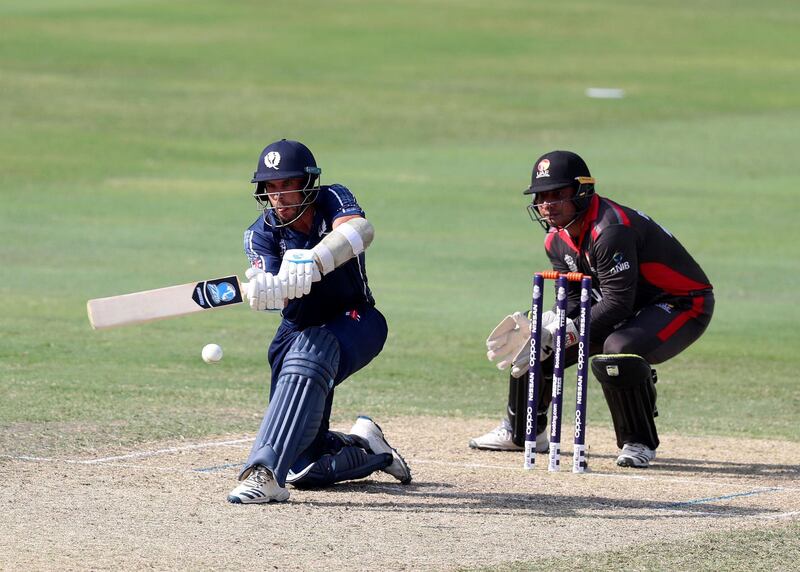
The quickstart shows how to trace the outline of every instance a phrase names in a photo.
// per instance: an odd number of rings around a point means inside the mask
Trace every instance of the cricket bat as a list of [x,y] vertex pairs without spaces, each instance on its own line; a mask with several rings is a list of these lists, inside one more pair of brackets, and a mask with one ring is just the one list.
[[138,324],[167,318],[176,317],[238,304],[244,301],[243,289],[248,283],[241,283],[236,275],[219,278],[116,296],[93,299],[87,302],[88,318],[93,329],[104,329],[127,325]]

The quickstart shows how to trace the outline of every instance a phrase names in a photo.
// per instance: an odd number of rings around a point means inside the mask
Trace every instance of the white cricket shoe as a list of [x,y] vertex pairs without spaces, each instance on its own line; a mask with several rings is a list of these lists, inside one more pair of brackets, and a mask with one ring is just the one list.
[[[503,451],[522,451],[525,447],[516,445],[512,439],[512,433],[509,421],[505,418],[500,425],[491,431],[481,436],[470,440],[469,447],[477,449]],[[549,440],[547,428],[537,435],[535,451],[538,453],[547,453],[549,449]]]
[[407,484],[411,482],[412,476],[409,466],[397,450],[389,445],[380,427],[369,416],[359,416],[357,420],[350,430],[349,433],[362,438],[367,441],[372,452],[376,454],[385,453],[390,453],[393,458],[392,463],[381,470],[391,475],[403,484]]
[[617,459],[616,464],[623,467],[648,468],[649,464],[656,456],[656,451],[642,444],[636,443],[625,443],[621,452]]
[[275,502],[284,502],[289,498],[290,494],[288,490],[277,483],[272,472],[268,469],[260,465],[255,465],[245,480],[240,483],[236,488],[231,491],[227,498],[230,503],[241,504],[249,504]]

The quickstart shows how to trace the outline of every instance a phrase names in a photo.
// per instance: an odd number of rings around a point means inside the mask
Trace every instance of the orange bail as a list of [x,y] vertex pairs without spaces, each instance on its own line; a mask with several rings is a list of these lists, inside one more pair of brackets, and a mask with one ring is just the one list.
[[560,277],[566,277],[568,281],[579,282],[583,279],[584,275],[579,272],[559,273],[558,271],[552,270],[538,272],[544,279],[553,280],[557,279]]

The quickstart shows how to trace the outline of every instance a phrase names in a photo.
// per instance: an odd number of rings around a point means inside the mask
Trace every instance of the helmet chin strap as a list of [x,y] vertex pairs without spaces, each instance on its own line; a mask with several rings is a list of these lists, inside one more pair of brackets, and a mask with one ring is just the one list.
[[575,217],[566,225],[562,227],[560,227],[560,230],[568,230],[570,226],[571,226],[580,218],[582,213],[577,213]]
[[587,209],[576,211],[574,218],[570,222],[565,225],[561,227],[553,227],[561,230],[567,230],[577,221],[582,218],[583,214],[585,213]]

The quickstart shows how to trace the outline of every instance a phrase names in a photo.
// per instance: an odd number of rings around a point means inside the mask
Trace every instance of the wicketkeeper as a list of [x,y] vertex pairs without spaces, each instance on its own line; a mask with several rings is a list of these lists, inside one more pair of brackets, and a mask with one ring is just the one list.
[[333,483],[366,477],[376,471],[385,471],[404,484],[411,482],[411,470],[397,451],[389,445],[379,426],[370,417],[360,416],[347,434],[328,430],[335,387],[371,361],[382,349],[388,333],[385,319],[377,309],[367,282],[364,252],[372,241],[374,231],[352,193],[342,185],[318,185],[321,172],[310,150],[300,142],[282,139],[267,146],[262,152],[252,182],[256,184],[254,196],[264,211],[244,233],[244,248],[252,266],[246,272],[249,282],[246,294],[254,311],[281,310],[283,318],[268,349],[268,358],[271,368],[270,401],[249,456],[239,476],[240,484],[227,496],[231,503],[259,503],[288,500],[287,482],[296,487],[323,487]]
[[[712,286],[700,266],[671,233],[641,212],[595,194],[595,183],[584,160],[570,151],[554,151],[539,157],[533,168],[531,184],[523,193],[534,197],[527,211],[546,231],[544,246],[554,270],[565,273],[578,272],[591,276],[593,288],[590,341],[593,374],[599,382],[611,414],[620,453],[616,464],[629,467],[647,467],[655,457],[659,441],[656,426],[656,375],[652,366],[676,356],[701,336],[710,322],[714,306]],[[499,427],[470,441],[470,448],[500,450],[523,450],[524,439],[530,323],[525,313],[518,312],[504,318],[487,339],[488,356],[501,369],[511,368],[507,414]],[[547,410],[551,400],[553,368],[552,340],[557,324],[553,310],[542,315],[542,383],[537,420],[537,453],[548,451]],[[577,363],[577,330],[573,320],[579,312],[579,284],[570,282],[565,366]]]

